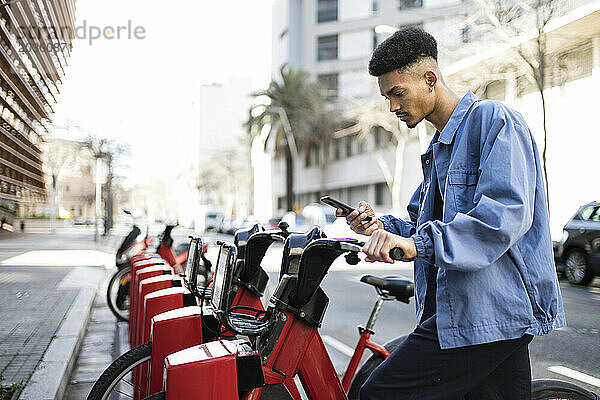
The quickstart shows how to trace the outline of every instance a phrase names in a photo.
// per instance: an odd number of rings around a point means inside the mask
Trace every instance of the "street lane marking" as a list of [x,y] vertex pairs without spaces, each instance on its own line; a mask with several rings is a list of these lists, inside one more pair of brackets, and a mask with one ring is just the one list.
[[322,335],[321,337],[323,341],[333,347],[340,352],[345,355],[349,357],[352,357],[354,353],[354,349],[353,349],[345,344],[334,338],[330,336],[326,335]]
[[549,371],[575,379],[588,384],[598,387],[600,387],[600,379],[594,377],[580,372],[563,366],[552,366],[547,368]]
[[114,255],[109,253],[95,250],[35,250],[11,257],[0,262],[0,265],[17,266],[59,266],[66,267],[89,266],[114,266]]

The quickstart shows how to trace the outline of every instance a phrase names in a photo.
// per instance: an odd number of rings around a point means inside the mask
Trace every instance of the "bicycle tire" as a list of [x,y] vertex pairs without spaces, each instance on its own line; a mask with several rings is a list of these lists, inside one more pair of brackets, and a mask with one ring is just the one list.
[[532,381],[532,400],[599,400],[598,395],[569,382],[558,380],[541,379]]
[[[111,278],[107,287],[106,298],[109,308],[113,314],[114,314],[118,321],[128,321],[128,316],[129,312],[128,307],[121,309],[117,304],[117,295],[118,297],[121,281],[121,280],[126,274],[131,272],[131,266],[127,266],[117,271]],[[129,293],[128,289],[125,295],[129,298]]]
[[[125,394],[115,387],[129,374],[137,367],[150,362],[152,346],[150,341],[128,351],[116,359],[112,364],[107,367],[95,383],[86,400],[107,400],[112,393],[118,393]],[[123,381],[133,388],[135,382],[144,397],[146,394],[146,387],[139,384],[140,380],[133,375],[132,376],[131,382]]]
[[[361,367],[357,372],[352,382],[348,392],[348,400],[359,400],[360,396],[360,389],[375,368],[383,362],[384,357],[377,353],[373,353]],[[400,344],[406,340],[407,336],[402,336],[391,340],[383,345],[391,354]]]
[[161,391],[143,399],[144,400],[165,400],[166,398],[166,392],[162,391]]

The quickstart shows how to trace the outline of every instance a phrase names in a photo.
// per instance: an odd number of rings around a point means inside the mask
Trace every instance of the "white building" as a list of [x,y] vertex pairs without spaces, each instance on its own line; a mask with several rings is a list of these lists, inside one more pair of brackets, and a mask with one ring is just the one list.
[[[373,48],[397,27],[419,25],[435,36],[438,41],[440,67],[449,85],[461,96],[469,88],[480,97],[501,100],[521,112],[529,124],[541,153],[544,146],[540,95],[526,78],[521,67],[514,67],[514,47],[537,36],[533,31],[503,42],[464,27],[465,21],[477,11],[467,2],[448,0],[368,0],[276,0],[273,9],[273,79],[284,62],[306,70],[328,88],[330,94],[342,100],[351,97],[379,97],[376,80],[368,75],[367,64]],[[600,140],[593,118],[598,102],[596,98],[600,82],[600,1],[573,0],[560,3],[560,8],[547,27],[548,37],[549,71],[546,91],[548,139],[547,159],[550,188],[551,222],[553,237],[558,240],[563,225],[581,204],[600,199],[600,185],[595,177],[598,168],[596,158]],[[375,204],[378,211],[391,210],[391,197],[381,168],[373,161],[373,137],[364,143],[349,135],[333,147],[331,160],[324,179],[318,166],[311,164],[311,155],[303,155],[296,188],[301,195],[302,205],[316,200],[322,190],[321,181],[325,182],[325,192],[351,204],[363,199]],[[404,215],[407,202],[421,179],[420,157],[431,137],[431,127],[426,127],[427,135],[422,134],[407,142],[404,153],[400,209],[392,210],[398,215]],[[273,162],[273,193],[275,213],[283,213],[285,189],[283,160],[275,158]],[[385,157],[392,166],[395,159],[394,149],[390,148]]]
[[[600,85],[600,1],[576,0],[564,3],[546,27],[547,43],[547,66],[544,95],[546,103],[547,133],[547,166],[552,234],[555,241],[559,239],[564,225],[581,205],[600,199],[600,181],[598,177],[598,150],[600,146],[600,137],[595,116],[599,109],[597,95]],[[448,83],[462,95],[467,88],[473,89],[478,96],[502,101],[520,112],[526,120],[534,136],[541,156],[544,146],[543,119],[541,97],[531,78],[527,78],[527,69],[515,61],[515,54],[512,49],[536,38],[536,32],[525,32],[510,43],[487,48],[483,51],[470,51],[474,55],[450,66],[443,71]]]
[[[273,7],[272,58],[272,75],[275,80],[282,64],[288,64],[307,71],[327,88],[329,96],[339,98],[344,108],[344,98],[371,98],[382,102],[375,79],[368,74],[367,65],[373,49],[397,28],[418,25],[436,36],[442,49],[455,47],[463,41],[462,29],[451,29],[460,22],[464,7],[460,0],[276,0]],[[295,191],[300,194],[301,205],[318,200],[320,194],[328,194],[354,205],[360,200],[368,200],[381,211],[389,211],[392,207],[392,196],[386,181],[384,172],[373,156],[375,137],[362,142],[354,135],[334,141],[330,153],[330,161],[326,171],[322,171],[311,154],[300,154],[301,165],[297,166]],[[421,180],[420,155],[426,148],[432,129],[428,127],[420,136],[415,134],[406,144],[404,151],[404,163],[400,193],[400,208],[394,211],[402,215],[412,194]],[[274,157],[272,168],[273,205],[275,214],[283,214],[285,205],[285,170],[283,159]],[[380,157],[386,160],[390,170],[394,170],[397,149],[393,145]],[[440,53],[441,61],[451,59],[451,53]]]
[[198,127],[198,166],[193,178],[199,193],[199,203],[203,205],[202,210],[222,212],[226,215],[246,215],[252,210],[251,187],[250,144],[244,125],[248,117],[248,111],[252,103],[251,93],[252,93],[250,78],[228,78],[225,82],[201,86],[198,101],[199,122]]

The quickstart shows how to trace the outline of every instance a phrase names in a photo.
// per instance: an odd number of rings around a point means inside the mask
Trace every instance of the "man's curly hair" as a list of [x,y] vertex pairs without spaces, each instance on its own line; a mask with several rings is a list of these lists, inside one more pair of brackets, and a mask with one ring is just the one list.
[[375,49],[369,62],[369,73],[373,76],[377,77],[394,70],[398,69],[402,70],[426,57],[430,57],[437,61],[437,43],[434,37],[420,28],[414,27],[407,27],[399,30],[380,44]]

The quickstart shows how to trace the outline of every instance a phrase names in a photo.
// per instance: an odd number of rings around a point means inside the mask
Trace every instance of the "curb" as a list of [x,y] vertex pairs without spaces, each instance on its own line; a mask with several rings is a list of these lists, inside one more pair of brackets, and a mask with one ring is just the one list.
[[33,374],[18,398],[25,400],[59,400],[63,397],[83,340],[97,290],[107,273],[104,268],[94,267],[77,267],[66,276],[56,289],[79,288],[79,292]]

